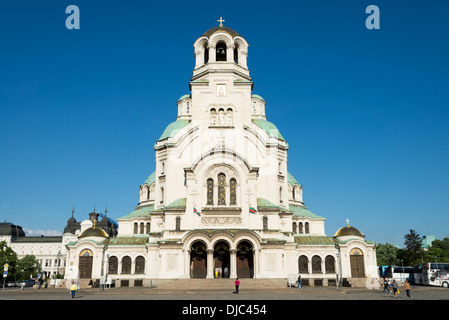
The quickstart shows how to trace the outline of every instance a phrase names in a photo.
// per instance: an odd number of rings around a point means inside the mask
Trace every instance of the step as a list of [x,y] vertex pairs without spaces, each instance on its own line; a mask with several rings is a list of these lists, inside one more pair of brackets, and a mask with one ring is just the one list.
[[[235,285],[234,286],[235,279],[175,279],[171,280],[153,280],[153,284],[159,289],[186,289],[184,290],[193,289],[226,289],[234,289]],[[251,289],[262,289],[279,288],[283,288],[287,287],[287,279],[239,279],[240,283],[240,288]]]

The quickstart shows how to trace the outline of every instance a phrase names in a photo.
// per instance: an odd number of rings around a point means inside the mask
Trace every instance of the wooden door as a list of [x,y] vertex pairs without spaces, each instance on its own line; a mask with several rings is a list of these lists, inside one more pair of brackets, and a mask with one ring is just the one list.
[[359,249],[352,249],[351,252],[350,256],[351,276],[353,278],[365,278],[364,261],[364,257],[362,251]]
[[80,253],[79,262],[79,277],[82,278],[91,278],[92,274],[93,256],[92,251],[85,249]]

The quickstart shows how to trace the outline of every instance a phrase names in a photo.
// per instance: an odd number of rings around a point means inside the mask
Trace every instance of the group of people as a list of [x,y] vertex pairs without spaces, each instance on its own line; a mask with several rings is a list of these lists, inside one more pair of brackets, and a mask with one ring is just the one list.
[[[384,295],[386,290],[389,293],[393,292],[394,296],[394,298],[397,298],[400,293],[399,287],[399,283],[394,279],[389,278],[384,276],[383,278],[383,282],[384,290],[383,288],[383,293]],[[403,284],[403,286],[406,292],[406,298],[410,300],[410,294],[411,288],[410,283],[406,279]]]

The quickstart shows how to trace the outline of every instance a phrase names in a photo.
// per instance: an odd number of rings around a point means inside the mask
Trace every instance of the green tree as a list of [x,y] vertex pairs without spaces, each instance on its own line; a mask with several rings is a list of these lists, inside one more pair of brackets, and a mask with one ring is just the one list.
[[424,255],[424,251],[421,247],[422,237],[414,230],[410,228],[410,233],[404,236],[405,240],[405,247],[404,251],[403,260],[404,265],[412,266],[421,263]]
[[21,259],[18,260],[16,270],[16,278],[20,280],[28,279],[31,275],[35,275],[39,272],[39,268],[38,263],[34,255],[27,255]]
[[431,262],[435,261],[435,257],[436,255],[438,261],[441,262],[449,262],[449,238],[445,238],[442,240],[434,240],[432,243],[431,247],[425,253],[425,261]]
[[391,244],[388,243],[384,244],[377,244],[376,251],[377,266],[388,266],[397,265],[399,260],[398,260],[397,256],[398,248]]
[[9,265],[8,270],[8,275],[7,279],[14,279],[15,274],[16,270],[17,258],[17,254],[7,245],[6,241],[0,241],[0,262],[1,266],[3,266],[7,263]]

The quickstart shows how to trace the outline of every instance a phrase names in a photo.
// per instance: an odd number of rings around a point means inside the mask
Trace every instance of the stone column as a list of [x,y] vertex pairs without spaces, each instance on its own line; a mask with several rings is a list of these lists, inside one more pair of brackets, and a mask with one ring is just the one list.
[[213,256],[214,250],[212,249],[208,249],[206,250],[207,254],[207,274],[206,278],[209,279],[213,279],[214,277],[213,271],[214,263]]
[[236,278],[237,276],[237,250],[235,249],[230,249],[230,278]]

